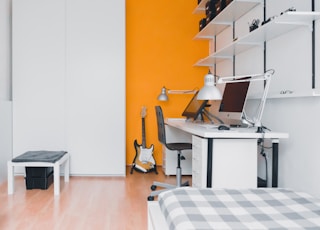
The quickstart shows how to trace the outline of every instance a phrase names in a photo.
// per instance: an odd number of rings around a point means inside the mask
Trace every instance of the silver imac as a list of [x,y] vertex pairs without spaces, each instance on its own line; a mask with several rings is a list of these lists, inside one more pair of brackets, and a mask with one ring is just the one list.
[[243,117],[244,109],[247,97],[248,90],[250,83],[250,81],[246,81],[244,82],[243,82],[226,83],[222,99],[220,104],[219,113],[219,117],[227,123],[231,125],[235,124],[236,125],[240,125]]

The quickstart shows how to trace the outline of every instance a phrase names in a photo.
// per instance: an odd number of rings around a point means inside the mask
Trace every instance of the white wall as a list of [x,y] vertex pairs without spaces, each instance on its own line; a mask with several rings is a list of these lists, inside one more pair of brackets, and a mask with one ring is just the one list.
[[6,168],[6,163],[12,156],[12,127],[11,123],[12,119],[11,98],[11,0],[0,0],[0,184],[6,180],[7,174]]
[[12,156],[12,103],[9,101],[0,100],[0,184],[5,181],[7,180],[7,162]]
[[7,100],[11,100],[11,0],[0,0],[0,56],[0,99]]
[[283,140],[280,141],[279,150],[279,187],[286,187],[295,189],[301,191],[306,191],[320,198],[320,185],[319,181],[320,175],[320,153],[319,149],[320,137],[319,133],[320,127],[320,97],[304,97],[302,98],[268,99],[264,115],[264,124],[274,130],[278,130],[288,132],[290,136],[289,139]]

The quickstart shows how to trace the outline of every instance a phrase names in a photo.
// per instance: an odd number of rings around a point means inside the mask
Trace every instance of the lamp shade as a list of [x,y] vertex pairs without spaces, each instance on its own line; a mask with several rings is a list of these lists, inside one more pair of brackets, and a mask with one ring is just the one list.
[[168,95],[166,93],[166,89],[167,88],[163,87],[162,86],[161,93],[158,97],[157,99],[160,101],[168,101]]
[[215,85],[215,77],[209,72],[205,77],[205,81],[204,79],[205,84],[203,88],[201,88],[197,96],[197,99],[200,100],[221,100],[222,98],[221,92],[219,90]]

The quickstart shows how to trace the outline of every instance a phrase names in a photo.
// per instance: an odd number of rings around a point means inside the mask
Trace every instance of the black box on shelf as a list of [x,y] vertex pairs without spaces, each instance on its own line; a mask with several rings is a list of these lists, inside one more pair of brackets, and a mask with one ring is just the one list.
[[202,18],[199,22],[199,31],[201,31],[206,25],[206,18]]
[[221,0],[219,0],[215,2],[215,15],[217,15],[222,11],[221,4]]
[[206,18],[207,24],[213,19],[220,13],[222,9],[221,8],[221,0],[209,0],[206,4],[205,13],[206,11]]
[[232,2],[232,0],[221,0],[221,10],[222,10]]
[[53,167],[26,167],[26,188],[29,189],[47,189],[53,182]]
[[211,13],[207,15],[206,18],[206,24],[209,24],[212,19],[215,18],[216,14],[215,13]]
[[205,12],[207,17],[208,15],[214,13],[215,15],[216,11],[216,7],[218,7],[215,5],[220,4],[220,0],[208,0],[205,6]]

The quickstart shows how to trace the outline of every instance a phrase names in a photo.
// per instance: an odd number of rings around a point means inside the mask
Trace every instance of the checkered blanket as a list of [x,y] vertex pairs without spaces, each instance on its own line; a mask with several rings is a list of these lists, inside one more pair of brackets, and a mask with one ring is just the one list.
[[232,189],[199,189],[187,187],[168,191],[161,193],[158,197],[159,204],[170,229],[182,230],[193,229],[252,229],[256,230],[261,229],[320,229],[320,199],[314,198],[308,194],[295,192],[285,189],[265,188],[240,190]]

